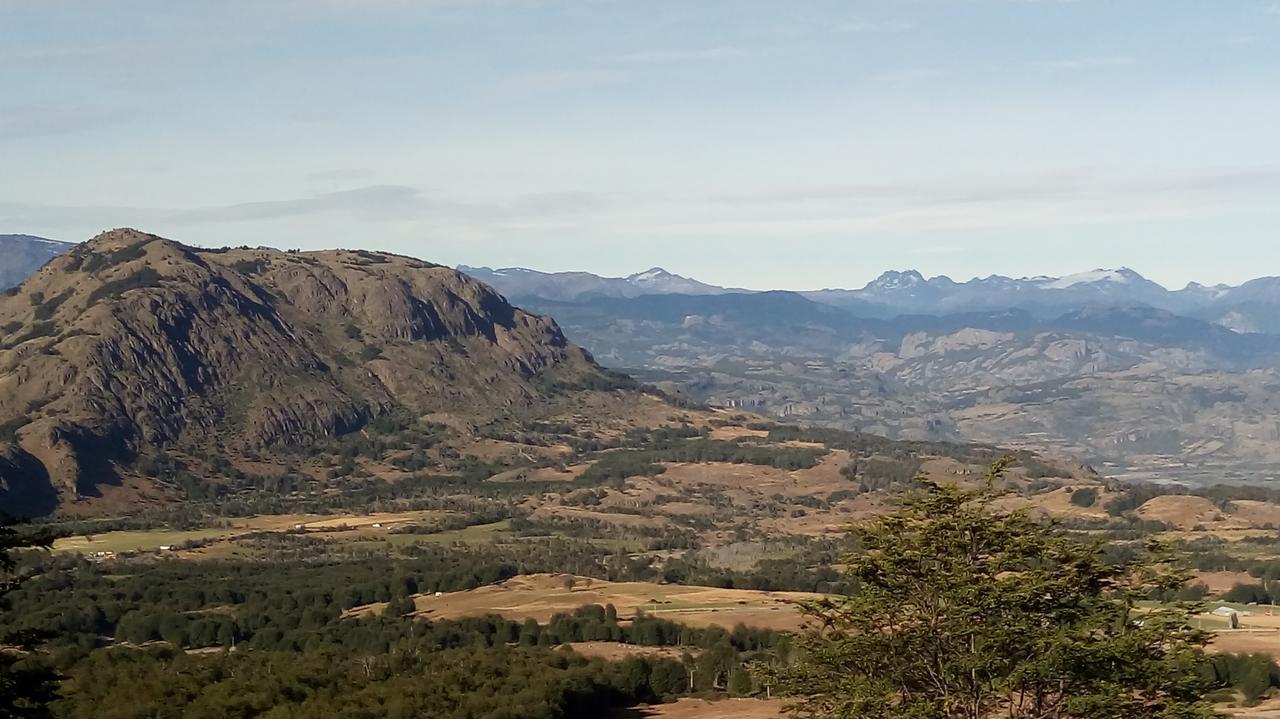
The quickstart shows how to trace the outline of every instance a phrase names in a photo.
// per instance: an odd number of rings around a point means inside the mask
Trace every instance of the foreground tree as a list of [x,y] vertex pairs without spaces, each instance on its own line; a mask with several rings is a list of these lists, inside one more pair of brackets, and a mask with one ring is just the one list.
[[[0,636],[0,719],[35,719],[48,716],[47,705],[56,695],[56,675],[39,661],[33,661],[33,652],[38,638],[28,635]],[[4,611],[4,595],[12,591],[24,578],[15,574],[16,563],[12,554],[13,550],[48,546],[43,539],[15,532],[0,515],[0,612]]]
[[[993,505],[995,493],[933,485],[907,498],[901,509],[854,528],[864,551],[849,558],[849,572],[860,588],[853,596],[813,602],[804,607],[818,627],[803,639],[792,665],[762,668],[766,686],[800,700],[794,709],[801,716],[840,719],[1197,719],[1217,716],[1202,698],[1207,690],[1201,672],[1207,635],[1189,626],[1191,605],[1142,611],[1136,602],[1187,581],[1169,557],[1151,548],[1146,557],[1119,566],[1105,562],[1100,544],[1081,544],[1020,512],[1002,512]],[[990,488],[1005,465],[996,464],[988,478]]]

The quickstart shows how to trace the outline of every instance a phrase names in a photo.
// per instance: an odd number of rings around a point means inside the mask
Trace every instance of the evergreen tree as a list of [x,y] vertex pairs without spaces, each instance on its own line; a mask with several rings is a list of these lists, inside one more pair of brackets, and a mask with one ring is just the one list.
[[753,690],[753,686],[750,674],[741,666],[735,666],[730,672],[727,687],[727,691],[734,696],[742,697],[750,695]]
[[[48,716],[47,705],[56,695],[56,675],[42,663],[41,658],[35,654],[39,638],[28,634],[0,636],[0,719],[20,718],[31,719]],[[45,540],[31,536],[19,534],[10,527],[6,519],[0,516],[0,612],[4,611],[4,596],[17,587],[25,578],[16,574],[16,562],[11,552],[19,549],[49,546]]]
[[[1019,512],[1005,513],[993,507],[994,491],[976,492],[932,484],[905,499],[901,509],[859,525],[854,532],[864,552],[848,558],[849,572],[860,588],[854,596],[813,601],[806,610],[823,628],[798,641],[792,665],[760,667],[765,686],[799,698],[799,716],[839,719],[986,719],[995,715],[1015,719],[1115,719],[1121,717],[1195,719],[1216,716],[1203,698],[1209,686],[1204,677],[1206,635],[1188,625],[1192,606],[1137,612],[1135,603],[1153,593],[1182,585],[1187,577],[1166,557],[1154,555],[1119,564],[1105,562],[1101,544],[1082,545]],[[988,474],[991,488],[1004,466],[1001,461]]]

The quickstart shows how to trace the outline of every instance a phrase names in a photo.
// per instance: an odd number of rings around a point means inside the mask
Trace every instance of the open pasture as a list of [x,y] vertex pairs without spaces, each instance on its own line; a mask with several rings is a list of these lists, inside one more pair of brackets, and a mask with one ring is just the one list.
[[[567,575],[536,574],[521,576],[468,591],[415,597],[416,615],[425,619],[453,619],[497,614],[517,621],[531,619],[544,623],[558,613],[570,613],[585,605],[613,605],[624,620],[642,613],[693,626],[720,626],[731,630],[737,624],[776,630],[798,630],[805,622],[796,603],[820,595],[796,592],[775,592],[636,582],[611,582]],[[351,611],[353,615],[377,613],[381,607],[373,605]]]
[[188,530],[157,529],[112,531],[99,534],[80,535],[58,538],[53,545],[54,552],[92,554],[99,552],[120,553],[139,551],[157,551],[162,547],[179,547],[188,542],[223,542],[261,533],[319,533],[342,538],[385,535],[397,526],[431,522],[445,515],[441,511],[411,511],[390,513],[323,515],[304,515],[300,514],[268,515],[224,520],[223,526]]

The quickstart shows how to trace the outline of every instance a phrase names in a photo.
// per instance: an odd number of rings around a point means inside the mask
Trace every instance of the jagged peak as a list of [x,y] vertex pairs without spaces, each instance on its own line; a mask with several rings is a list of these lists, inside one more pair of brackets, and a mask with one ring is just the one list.
[[883,273],[875,280],[868,284],[864,289],[871,290],[881,289],[885,290],[909,288],[926,283],[926,279],[918,270],[897,271],[891,270]]

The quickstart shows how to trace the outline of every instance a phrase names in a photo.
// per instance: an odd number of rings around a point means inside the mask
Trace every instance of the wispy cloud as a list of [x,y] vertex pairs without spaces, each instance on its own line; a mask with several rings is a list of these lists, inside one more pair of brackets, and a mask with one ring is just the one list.
[[600,59],[604,62],[630,64],[660,64],[723,60],[743,57],[748,54],[744,51],[735,47],[723,46],[708,48],[686,50],[670,49],[649,50],[606,56]]
[[127,119],[127,115],[121,111],[71,104],[36,104],[38,105],[0,106],[0,142],[26,139],[39,136],[56,135],[95,130],[119,123]]
[[[314,243],[340,239],[347,227],[377,237],[409,236],[447,238],[451,242],[481,241],[534,242],[551,237],[590,237],[594,241],[775,239],[783,237],[795,240],[888,231],[949,231],[981,229],[1031,229],[1113,222],[1187,220],[1253,211],[1280,191],[1280,165],[1171,171],[1144,175],[1124,175],[1093,168],[1005,177],[958,177],[838,186],[795,187],[733,195],[585,192],[530,193],[500,198],[465,198],[406,185],[380,185],[274,200],[182,208],[65,206],[0,203],[0,226],[49,228],[74,237],[71,228],[131,225],[200,237],[221,237],[223,232],[260,227],[287,227]],[[945,254],[965,251],[943,240],[915,251],[920,254]]]
[[1087,57],[1048,61],[1040,61],[1031,63],[1032,67],[1046,70],[1063,72],[1078,71],[1106,68],[1125,67],[1136,65],[1138,61],[1134,58],[1125,56],[1112,56],[1110,57]]
[[874,79],[884,82],[912,82],[938,80],[967,76],[975,76],[1026,71],[1064,73],[1098,71],[1136,66],[1139,62],[1136,58],[1125,56],[1106,56],[1030,61],[1019,64],[984,64],[916,67],[888,71],[877,75]]

